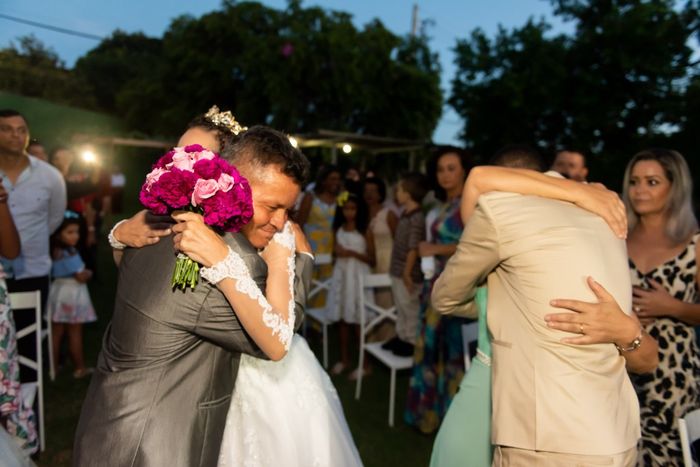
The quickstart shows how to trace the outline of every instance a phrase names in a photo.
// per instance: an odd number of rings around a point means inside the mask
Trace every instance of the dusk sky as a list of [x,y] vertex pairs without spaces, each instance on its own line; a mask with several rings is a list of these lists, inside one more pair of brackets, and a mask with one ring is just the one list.
[[[551,4],[545,0],[429,0],[418,1],[402,0],[321,0],[303,2],[304,6],[316,6],[351,13],[358,27],[377,17],[394,33],[402,35],[410,32],[413,3],[417,4],[419,21],[431,19],[432,23],[427,32],[432,37],[431,48],[439,53],[442,69],[442,86],[447,97],[455,70],[452,50],[458,38],[464,38],[475,28],[480,27],[490,36],[494,35],[499,24],[508,28],[520,26],[530,17],[543,17],[554,26],[554,33],[572,29],[551,15]],[[0,14],[73,30],[92,35],[104,37],[117,28],[129,32],[141,31],[150,36],[161,37],[173,18],[183,14],[198,16],[219,8],[221,0],[31,0],[0,0]],[[48,46],[54,49],[69,67],[78,58],[97,45],[97,40],[71,36],[0,18],[0,46],[8,46],[11,40],[24,35],[33,34]],[[457,143],[456,137],[461,127],[460,118],[445,104],[442,118],[433,138],[437,143]],[[260,2],[274,8],[285,8],[287,0],[266,0]]]

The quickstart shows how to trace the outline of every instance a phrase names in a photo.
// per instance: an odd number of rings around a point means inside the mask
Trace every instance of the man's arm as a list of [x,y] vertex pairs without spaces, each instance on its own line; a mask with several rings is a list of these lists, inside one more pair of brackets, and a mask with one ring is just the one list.
[[52,233],[60,226],[63,221],[65,212],[67,205],[67,199],[65,182],[59,172],[56,171],[51,173],[54,179],[49,185],[50,189],[50,194],[48,216],[48,222],[49,232]]
[[440,313],[477,318],[478,312],[473,301],[478,286],[485,280],[487,276],[500,262],[498,235],[492,221],[481,203],[472,216],[468,225],[461,237],[455,253],[448,261],[445,269],[434,284],[431,299],[433,308]]
[[570,202],[603,218],[619,238],[625,238],[627,233],[627,221],[625,207],[618,195],[599,184],[587,184],[554,177],[530,170],[490,166],[479,166],[471,170],[464,186],[461,204],[461,215],[465,225],[476,206],[477,201],[480,195],[493,191],[503,191],[537,196]]

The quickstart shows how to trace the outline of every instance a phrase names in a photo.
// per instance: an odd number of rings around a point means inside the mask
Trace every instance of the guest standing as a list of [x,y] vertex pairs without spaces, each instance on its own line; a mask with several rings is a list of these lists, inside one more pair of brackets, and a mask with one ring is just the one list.
[[[319,173],[317,177],[314,191],[305,194],[300,205],[296,220],[303,229],[306,236],[311,245],[314,254],[333,254],[333,240],[334,236],[332,226],[336,211],[336,200],[341,188],[341,174],[338,168],[334,166],[326,166]],[[332,264],[315,267],[313,279],[318,280],[324,280],[332,274]],[[321,293],[314,298],[309,305],[310,307],[321,306],[325,303],[325,294]]]
[[[27,453],[35,453],[38,447],[35,416],[31,407],[26,405],[21,395],[20,376],[15,327],[3,270],[0,263],[0,430],[5,429],[17,444],[21,448]],[[19,236],[8,207],[8,194],[0,182],[0,255],[6,258],[14,259],[20,254],[20,243]]]
[[[390,209],[384,205],[386,198],[386,185],[382,179],[374,177],[369,177],[364,180],[363,193],[363,198],[368,207],[370,221],[368,229],[367,240],[369,254],[375,258],[373,273],[381,274],[389,272],[394,237],[398,221],[396,214]],[[387,309],[393,305],[391,290],[387,287],[375,291],[375,304]],[[386,323],[387,327],[381,324],[373,336],[379,340],[385,340],[394,335],[392,323]]]
[[435,197],[441,202],[436,208],[438,212],[431,226],[433,242],[422,242],[419,246],[419,256],[436,256],[436,269],[432,279],[425,281],[414,356],[414,365],[409,385],[407,405],[404,415],[405,421],[425,433],[431,433],[437,430],[464,375],[464,366],[461,327],[466,321],[462,318],[441,315],[432,308],[430,298],[434,282],[440,274],[450,256],[454,253],[464,227],[460,214],[460,201],[464,182],[471,166],[466,151],[453,147],[440,147],[431,161],[429,172],[434,184]]
[[697,304],[699,277],[697,263],[700,258],[698,226],[691,204],[692,182],[687,163],[678,152],[665,149],[649,149],[636,154],[627,165],[624,178],[623,197],[626,205],[630,230],[627,242],[631,277],[634,288],[633,308],[649,333],[659,342],[659,365],[655,372],[634,377],[633,381],[639,398],[641,410],[642,436],[638,462],[640,466],[681,465],[682,453],[678,434],[677,419],[700,406],[700,363],[694,325],[700,324],[700,304]]
[[[360,287],[359,278],[370,273],[370,265],[374,262],[367,250],[366,233],[368,222],[368,216],[366,207],[361,199],[356,195],[346,192],[340,198],[333,225],[335,236],[335,262],[333,270],[331,287],[328,298],[328,317],[334,321],[339,321],[340,361],[335,364],[331,371],[335,376],[350,367],[351,334],[358,336],[360,331],[359,324],[361,320],[360,295],[366,292]],[[351,379],[356,379],[358,375],[359,368],[350,375]],[[365,298],[371,301],[371,296]]]

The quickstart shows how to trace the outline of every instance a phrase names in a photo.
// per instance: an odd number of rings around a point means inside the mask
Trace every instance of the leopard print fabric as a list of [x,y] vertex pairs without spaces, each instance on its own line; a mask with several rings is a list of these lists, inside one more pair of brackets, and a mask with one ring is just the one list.
[[[692,410],[700,407],[700,360],[694,327],[673,318],[664,317],[647,326],[646,331],[657,340],[659,347],[659,365],[653,374],[633,375],[632,379],[640,402],[642,436],[639,447],[638,466],[681,466],[683,462],[677,423],[677,419]],[[694,303],[698,301],[696,251],[696,244],[700,234],[695,234],[685,249],[678,256],[645,274],[639,272],[633,262],[629,263],[633,286],[645,287],[647,279],[653,279],[662,284],[672,296],[685,302]]]

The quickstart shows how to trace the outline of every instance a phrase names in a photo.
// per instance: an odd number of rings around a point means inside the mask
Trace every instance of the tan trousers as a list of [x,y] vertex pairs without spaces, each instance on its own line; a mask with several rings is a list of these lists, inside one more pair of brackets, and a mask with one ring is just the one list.
[[404,341],[415,344],[418,325],[418,319],[420,307],[420,294],[421,284],[414,284],[414,289],[412,293],[408,291],[402,279],[391,276],[391,288],[395,305],[397,310],[396,331],[399,338]]
[[526,450],[508,447],[495,446],[492,467],[584,467],[601,466],[624,467],[632,467],[636,464],[637,451],[636,447],[619,454],[607,456],[568,454]]

